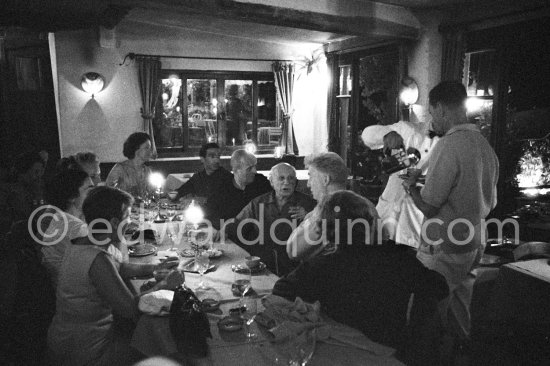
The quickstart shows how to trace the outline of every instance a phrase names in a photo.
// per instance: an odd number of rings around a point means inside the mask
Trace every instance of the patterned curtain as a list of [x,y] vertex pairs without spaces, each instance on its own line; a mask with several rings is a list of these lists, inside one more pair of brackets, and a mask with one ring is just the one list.
[[160,89],[159,84],[159,74],[161,66],[161,63],[159,59],[155,57],[139,57],[136,61],[138,65],[139,84],[142,101],[141,115],[144,121],[144,131],[148,133],[151,137],[152,148],[154,157],[157,155],[156,147],[153,128],[153,121],[155,114],[155,106]]
[[464,61],[466,46],[465,35],[463,31],[459,30],[448,30],[443,33],[442,67],[441,74],[441,81],[462,80]]
[[283,112],[282,135],[280,145],[284,147],[285,154],[291,154],[298,155],[298,149],[295,138],[294,133],[292,116],[293,112],[292,97],[294,86],[295,77],[294,66],[293,64],[275,62],[272,66],[278,96]]
[[327,60],[327,68],[330,74],[329,81],[330,79],[330,85],[328,89],[327,102],[328,141],[328,151],[339,153],[340,151],[340,135],[338,121],[338,100],[336,97],[339,92],[339,74],[338,55],[331,53],[326,54]]

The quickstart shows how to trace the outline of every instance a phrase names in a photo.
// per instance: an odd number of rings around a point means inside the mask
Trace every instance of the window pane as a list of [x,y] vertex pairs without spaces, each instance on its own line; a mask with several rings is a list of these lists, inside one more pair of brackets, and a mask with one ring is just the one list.
[[277,118],[276,91],[274,81],[258,81],[258,132],[257,139],[258,145],[268,146],[269,145],[278,145],[282,134],[282,130]]
[[217,141],[217,123],[216,118],[217,112],[216,83],[216,79],[187,79],[187,86],[188,116],[189,146],[192,147],[202,146],[205,142],[213,142]]
[[222,138],[225,137],[225,144],[230,146],[235,145],[242,145],[246,140],[250,140],[252,136],[252,129],[253,125],[252,118],[252,80],[225,80],[225,111],[224,115],[225,129],[225,134],[222,134]]
[[182,130],[182,116],[180,102],[180,96],[182,81],[177,76],[162,80],[160,99],[156,109],[157,111],[154,122],[155,141],[158,148],[179,148],[183,147]]

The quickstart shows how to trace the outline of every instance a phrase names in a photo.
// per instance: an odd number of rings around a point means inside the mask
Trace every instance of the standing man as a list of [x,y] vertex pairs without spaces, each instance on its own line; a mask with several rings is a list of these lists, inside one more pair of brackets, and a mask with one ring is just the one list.
[[231,159],[231,165],[233,172],[233,179],[220,186],[218,191],[213,194],[206,204],[206,218],[210,220],[214,228],[219,230],[220,226],[220,220],[225,219],[233,218],[254,198],[260,195],[271,191],[271,186],[267,178],[261,174],[258,174],[256,168],[257,160],[255,156],[242,148],[233,152]]
[[224,184],[230,184],[232,177],[231,173],[229,172],[220,165],[220,146],[216,143],[207,143],[202,146],[199,152],[200,159],[204,169],[193,176],[177,190],[178,192],[176,199],[189,195],[198,196],[200,201],[206,202],[214,193],[218,191],[220,186]]
[[445,81],[441,83],[429,92],[429,111],[432,116],[434,131],[443,135],[433,150],[425,185],[421,190],[416,184],[417,175],[410,178],[402,184],[425,217],[422,229],[421,241],[417,257],[426,267],[440,272],[447,280],[451,294],[440,306],[442,318],[451,336],[458,340],[466,340],[470,332],[470,315],[469,311],[474,279],[469,273],[478,263],[484,249],[485,238],[481,237],[483,233],[482,227],[483,221],[496,205],[496,189],[499,166],[497,156],[476,125],[468,123],[465,104],[466,94],[464,86],[458,82]]

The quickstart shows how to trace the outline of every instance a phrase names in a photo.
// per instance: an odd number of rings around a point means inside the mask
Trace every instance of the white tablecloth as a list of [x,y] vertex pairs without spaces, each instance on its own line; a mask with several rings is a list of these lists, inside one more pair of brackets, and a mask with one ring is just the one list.
[[[251,326],[260,337],[255,341],[247,343],[244,332],[219,332],[217,325],[218,320],[229,314],[229,309],[238,306],[238,299],[231,293],[231,284],[235,278],[230,265],[242,262],[247,252],[233,243],[216,243],[215,247],[224,251],[223,256],[218,259],[213,259],[212,263],[216,264],[216,270],[205,275],[206,282],[212,288],[208,290],[195,291],[199,298],[215,298],[221,302],[220,309],[216,312],[208,314],[213,338],[209,340],[209,353],[206,358],[186,360],[187,364],[200,365],[255,365],[274,364],[276,355],[275,351],[265,336],[265,330],[259,328],[255,322]],[[177,355],[177,350],[169,329],[168,317],[162,317],[143,315],[139,320],[132,339],[132,346],[147,356],[164,355]],[[377,356],[370,352],[352,347],[339,346],[322,342],[318,342],[310,365],[403,365],[398,360],[390,356]],[[252,276],[252,287],[257,295],[258,311],[262,311],[260,296],[271,293],[272,287],[279,277],[267,271]],[[172,253],[165,251],[170,245],[169,238],[164,238],[157,254],[153,256],[135,258],[131,258],[131,262],[142,263],[155,262]],[[192,289],[196,288],[199,278],[198,274],[186,273],[186,284]],[[139,292],[139,287],[147,280],[132,280],[132,284]],[[152,228],[160,232],[167,231],[160,228],[160,224],[151,224]],[[180,248],[185,247],[184,243]]]

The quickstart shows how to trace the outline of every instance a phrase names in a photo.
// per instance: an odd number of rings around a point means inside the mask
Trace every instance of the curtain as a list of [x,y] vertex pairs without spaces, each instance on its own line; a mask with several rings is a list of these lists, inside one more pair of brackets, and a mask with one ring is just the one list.
[[155,106],[160,89],[159,84],[159,74],[161,66],[161,63],[159,59],[155,57],[141,57],[136,60],[138,67],[138,77],[142,102],[141,115],[144,121],[144,131],[150,135],[152,144],[153,154],[155,157],[157,154],[153,128],[153,121],[155,114]]
[[466,45],[464,31],[454,29],[443,32],[443,41],[442,60],[441,79],[442,81],[461,80],[463,71]]
[[327,111],[328,133],[328,150],[332,152],[340,153],[340,135],[338,121],[338,100],[336,97],[339,93],[339,74],[338,55],[331,53],[326,54],[327,62],[327,68],[330,75],[329,77],[330,83],[327,96]]
[[298,149],[295,138],[294,133],[292,117],[294,110],[293,111],[292,99],[295,77],[294,64],[276,62],[272,65],[277,93],[283,113],[282,136],[280,144],[284,147],[285,154],[291,154],[298,155]]

